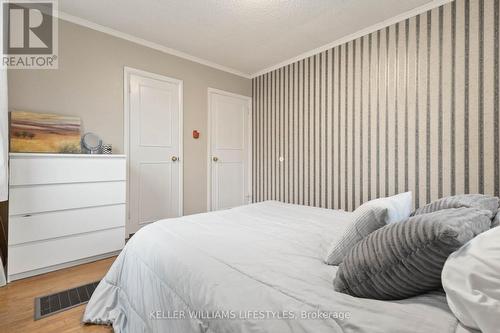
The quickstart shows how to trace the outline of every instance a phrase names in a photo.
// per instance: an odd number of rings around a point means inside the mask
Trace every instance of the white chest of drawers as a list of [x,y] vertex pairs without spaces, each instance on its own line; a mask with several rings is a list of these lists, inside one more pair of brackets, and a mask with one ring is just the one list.
[[114,255],[123,248],[125,238],[126,168],[126,157],[121,155],[10,154],[8,255],[8,280],[10,281]]

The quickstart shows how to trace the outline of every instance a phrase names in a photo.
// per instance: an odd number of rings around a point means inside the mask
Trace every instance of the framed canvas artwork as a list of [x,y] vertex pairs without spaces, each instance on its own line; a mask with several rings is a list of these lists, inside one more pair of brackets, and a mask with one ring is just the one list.
[[25,153],[59,153],[76,154],[81,152],[80,136],[81,120],[79,117],[42,113],[18,111],[12,111],[10,114],[10,152]]

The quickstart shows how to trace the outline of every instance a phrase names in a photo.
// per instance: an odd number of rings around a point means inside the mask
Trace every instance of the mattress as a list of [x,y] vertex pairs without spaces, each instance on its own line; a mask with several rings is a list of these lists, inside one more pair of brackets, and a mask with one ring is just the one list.
[[373,332],[424,333],[469,332],[461,327],[447,305],[444,293],[437,291],[401,301],[382,301],[358,298],[335,292],[332,285],[337,268],[323,263],[325,252],[332,239],[341,236],[349,221],[351,213],[268,201],[231,209],[158,221],[143,228],[132,237],[96,289],[86,308],[82,321],[89,323],[113,325],[115,332],[226,332],[231,333],[242,332]]

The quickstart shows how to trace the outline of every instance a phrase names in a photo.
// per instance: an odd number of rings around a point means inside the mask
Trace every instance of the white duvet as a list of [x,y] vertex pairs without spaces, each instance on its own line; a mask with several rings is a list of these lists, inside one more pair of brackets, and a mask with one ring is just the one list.
[[248,332],[309,332],[313,333],[332,332],[404,332],[440,333],[464,331],[448,308],[444,294],[437,292],[401,301],[388,302],[357,298],[335,292],[332,285],[337,267],[325,265],[322,261],[327,247],[334,237],[339,237],[349,222],[350,213],[274,202],[265,202],[227,210],[159,221],[143,228],[130,240],[97,288],[87,306],[83,320],[88,323],[112,324],[116,332],[170,332],[179,333],[202,332],[225,332],[229,333]]

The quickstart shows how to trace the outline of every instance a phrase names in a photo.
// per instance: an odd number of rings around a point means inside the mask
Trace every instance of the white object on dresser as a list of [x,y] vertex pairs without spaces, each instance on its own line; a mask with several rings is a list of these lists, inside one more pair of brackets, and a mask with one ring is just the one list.
[[122,155],[45,154],[30,154],[12,153],[10,157],[8,266],[8,280],[11,281],[114,255],[123,248],[125,239],[126,203],[126,157]]

